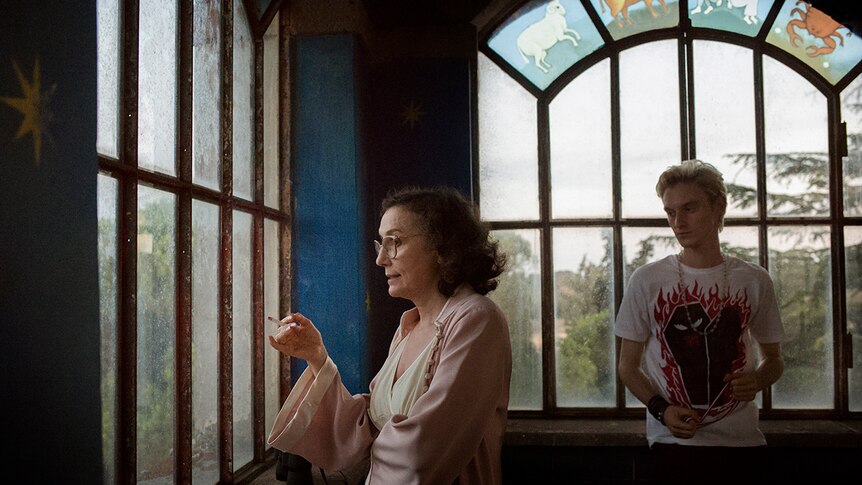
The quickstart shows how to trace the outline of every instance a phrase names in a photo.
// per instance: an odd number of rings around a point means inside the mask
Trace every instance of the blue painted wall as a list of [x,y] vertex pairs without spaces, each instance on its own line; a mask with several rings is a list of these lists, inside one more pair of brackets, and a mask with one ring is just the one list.
[[[296,38],[293,46],[294,80],[293,160],[293,250],[295,271],[293,309],[311,318],[322,334],[329,354],[339,368],[345,386],[354,393],[367,391],[370,380],[367,355],[366,280],[367,259],[374,257],[370,241],[365,232],[365,187],[358,117],[358,96],[357,41],[351,34]],[[305,366],[303,361],[294,371],[294,377]]]
[[[3,424],[0,441],[3,452],[3,483],[101,483],[101,437],[96,200],[96,1],[56,2],[48,10],[43,3],[0,0],[0,195],[0,414]],[[19,108],[29,89],[40,93],[39,123],[29,124]],[[36,127],[42,141],[37,161],[33,133],[26,128]],[[38,90],[35,65],[39,61]]]
[[[317,325],[349,391],[364,391],[385,359],[390,342],[402,312],[413,306],[410,301],[389,297],[383,270],[375,265],[370,241],[377,237],[380,204],[388,191],[407,185],[450,185],[471,196],[472,147],[470,69],[467,57],[400,59],[373,65],[364,64],[361,43],[352,35],[330,35],[296,38],[292,57],[294,100],[293,140],[294,222],[293,245],[295,280],[293,301],[295,310],[308,314]],[[294,370],[294,379],[304,367],[304,363]]]

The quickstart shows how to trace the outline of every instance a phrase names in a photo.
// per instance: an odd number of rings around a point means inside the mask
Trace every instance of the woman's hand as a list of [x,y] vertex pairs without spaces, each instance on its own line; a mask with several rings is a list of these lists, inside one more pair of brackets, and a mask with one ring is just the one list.
[[306,360],[316,376],[327,360],[327,353],[320,334],[311,321],[300,313],[293,313],[281,320],[282,324],[274,335],[268,337],[271,346],[287,356],[300,358]]

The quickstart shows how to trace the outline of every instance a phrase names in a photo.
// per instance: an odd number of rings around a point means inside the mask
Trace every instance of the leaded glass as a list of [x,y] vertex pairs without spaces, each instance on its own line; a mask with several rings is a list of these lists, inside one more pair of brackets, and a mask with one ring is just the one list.
[[643,32],[676,26],[679,22],[679,6],[677,0],[614,0],[590,0],[611,36],[616,40]]
[[772,0],[716,0],[689,0],[689,15],[692,26],[724,30],[734,32],[753,37],[759,33],[768,14],[774,3]]
[[807,3],[788,0],[782,7],[766,39],[770,43],[786,51],[799,59],[832,83],[836,83],[862,59],[862,39],[852,34],[848,28],[838,23],[821,11]]
[[582,3],[576,0],[555,0],[550,2],[542,1],[530,1],[518,10],[491,35],[487,45],[538,88],[544,89],[571,66],[604,44],[598,31],[587,14]]

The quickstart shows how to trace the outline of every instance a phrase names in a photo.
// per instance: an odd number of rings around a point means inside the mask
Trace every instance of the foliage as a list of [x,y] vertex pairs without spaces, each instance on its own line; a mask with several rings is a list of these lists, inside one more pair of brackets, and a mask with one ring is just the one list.
[[509,266],[497,289],[489,295],[501,308],[508,320],[512,347],[513,369],[511,388],[510,409],[531,409],[540,408],[542,404],[542,368],[541,349],[534,338],[533,329],[540,328],[540,305],[541,297],[539,293],[540,283],[535,267],[537,257],[533,255],[529,242],[513,231],[497,231],[494,235],[503,251],[507,254]]

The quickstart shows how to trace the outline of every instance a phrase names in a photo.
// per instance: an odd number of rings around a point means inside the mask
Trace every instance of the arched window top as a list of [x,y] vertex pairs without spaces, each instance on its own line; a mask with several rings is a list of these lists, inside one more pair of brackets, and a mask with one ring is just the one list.
[[[719,35],[746,45],[764,45],[767,51],[776,48],[790,55],[787,60],[791,62],[796,59],[833,85],[837,84],[862,61],[862,39],[821,11],[802,0],[531,0],[524,3],[490,29],[485,38],[485,52],[508,72],[536,94],[544,91],[566,72],[594,63],[604,49],[621,49],[639,41],[638,37],[654,38],[656,34],[671,35],[690,32],[695,36],[713,37]],[[687,15],[680,15],[681,9],[688,9]]]

